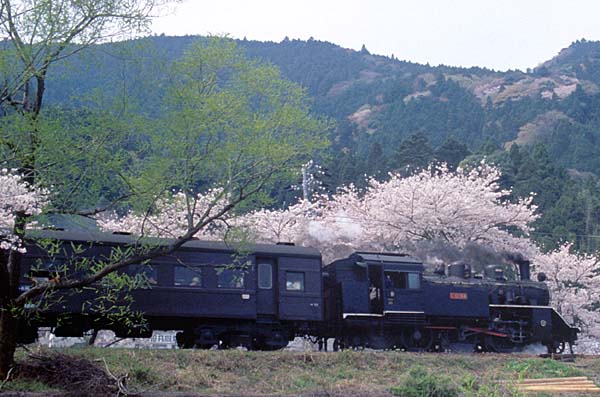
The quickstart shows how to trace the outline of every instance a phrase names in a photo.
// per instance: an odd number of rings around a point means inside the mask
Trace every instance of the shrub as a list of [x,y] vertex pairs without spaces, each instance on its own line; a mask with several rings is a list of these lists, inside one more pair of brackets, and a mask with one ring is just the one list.
[[391,388],[391,393],[396,396],[407,397],[455,397],[459,396],[459,390],[452,382],[450,378],[432,373],[421,367],[417,367],[410,371],[407,378],[402,385]]

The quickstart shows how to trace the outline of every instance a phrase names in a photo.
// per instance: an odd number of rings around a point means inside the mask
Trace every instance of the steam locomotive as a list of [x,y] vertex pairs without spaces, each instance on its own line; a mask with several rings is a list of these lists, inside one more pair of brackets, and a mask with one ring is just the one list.
[[[328,340],[333,340],[333,349],[360,348],[442,351],[460,350],[506,352],[518,351],[530,344],[541,343],[551,352],[561,352],[577,340],[578,329],[569,325],[549,304],[550,296],[542,276],[538,282],[530,280],[529,261],[520,261],[517,281],[508,281],[502,266],[488,266],[482,274],[474,273],[468,263],[458,262],[430,273],[426,272],[423,262],[406,254],[358,252],[323,267],[320,252],[314,249],[289,245],[253,245],[243,254],[225,243],[191,240],[172,253],[123,270],[132,275],[143,272],[151,288],[133,290],[133,309],[144,313],[145,324],[115,324],[86,309],[85,302],[94,298],[89,291],[64,292],[58,302],[21,324],[21,342],[31,342],[36,339],[38,327],[52,327],[56,336],[80,336],[92,329],[111,329],[120,337],[150,337],[153,330],[178,330],[177,343],[180,348],[226,348],[240,346],[258,350],[273,350],[285,347],[294,337],[310,335],[324,349],[328,349]],[[109,258],[115,248],[122,250],[137,243],[134,237],[120,234],[78,233],[62,231],[38,231],[28,245],[23,259],[20,289],[27,290],[36,282],[53,277],[74,257],[94,259]],[[36,241],[57,241],[60,248],[54,248],[52,255]]]

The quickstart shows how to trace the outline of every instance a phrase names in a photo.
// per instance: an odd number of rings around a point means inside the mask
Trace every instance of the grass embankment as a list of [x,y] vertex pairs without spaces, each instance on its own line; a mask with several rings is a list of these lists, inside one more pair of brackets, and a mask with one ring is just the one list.
[[[102,349],[98,348],[71,348],[60,350],[60,353],[86,358],[102,368],[108,368],[116,378],[128,374],[127,387],[131,392],[153,393],[157,395],[168,393],[242,395],[311,395],[376,396],[389,395],[418,396],[519,396],[514,386],[500,381],[534,378],[577,376],[588,376],[598,384],[600,380],[600,359],[579,358],[572,364],[537,358],[490,354],[447,354],[390,352],[346,351],[334,353],[215,351]],[[17,375],[14,380],[4,385],[3,391],[22,391],[45,392],[58,390],[30,378],[24,378]],[[21,353],[19,360],[24,364],[32,359]],[[45,355],[48,350],[35,353]]]

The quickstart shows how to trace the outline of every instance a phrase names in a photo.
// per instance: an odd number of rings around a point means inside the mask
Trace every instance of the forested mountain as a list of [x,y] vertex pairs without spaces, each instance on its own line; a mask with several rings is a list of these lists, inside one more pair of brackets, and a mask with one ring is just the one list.
[[[592,250],[599,247],[596,235],[600,234],[600,195],[596,176],[600,165],[600,43],[582,40],[561,51],[556,57],[527,72],[515,71],[500,72],[482,68],[463,68],[422,65],[389,57],[370,54],[366,48],[355,51],[317,40],[286,40],[279,43],[239,40],[247,55],[276,64],[286,77],[303,85],[314,100],[314,111],[336,120],[337,126],[331,137],[332,144],[328,156],[319,160],[328,170],[329,177],[326,181],[330,189],[351,182],[361,185],[365,174],[383,176],[390,171],[406,172],[406,167],[423,167],[433,160],[444,161],[455,167],[462,161],[479,161],[483,156],[503,167],[506,186],[514,186],[516,194],[537,193],[536,202],[544,216],[537,223],[537,238],[551,247],[557,239],[574,240],[581,248]],[[48,105],[72,108],[89,101],[108,102],[118,98],[150,115],[162,112],[158,100],[170,86],[169,65],[182,54],[190,43],[201,38],[156,36],[128,42],[105,44],[70,59],[54,71],[49,82]],[[149,57],[160,62],[145,62]]]

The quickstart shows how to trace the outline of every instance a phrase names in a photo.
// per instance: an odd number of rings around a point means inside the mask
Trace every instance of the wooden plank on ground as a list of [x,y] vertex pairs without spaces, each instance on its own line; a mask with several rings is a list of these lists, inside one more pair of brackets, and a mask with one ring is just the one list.
[[591,381],[577,381],[575,382],[557,382],[535,383],[518,383],[517,386],[522,387],[548,386],[560,386],[573,385],[573,386],[577,385],[581,386],[582,385],[586,385],[596,387],[595,383]]
[[548,392],[565,393],[574,392],[572,393],[600,394],[600,388],[592,381],[586,377],[566,377],[564,378],[554,378],[532,379],[523,379],[514,383],[514,384],[518,391],[526,393],[529,392]]

